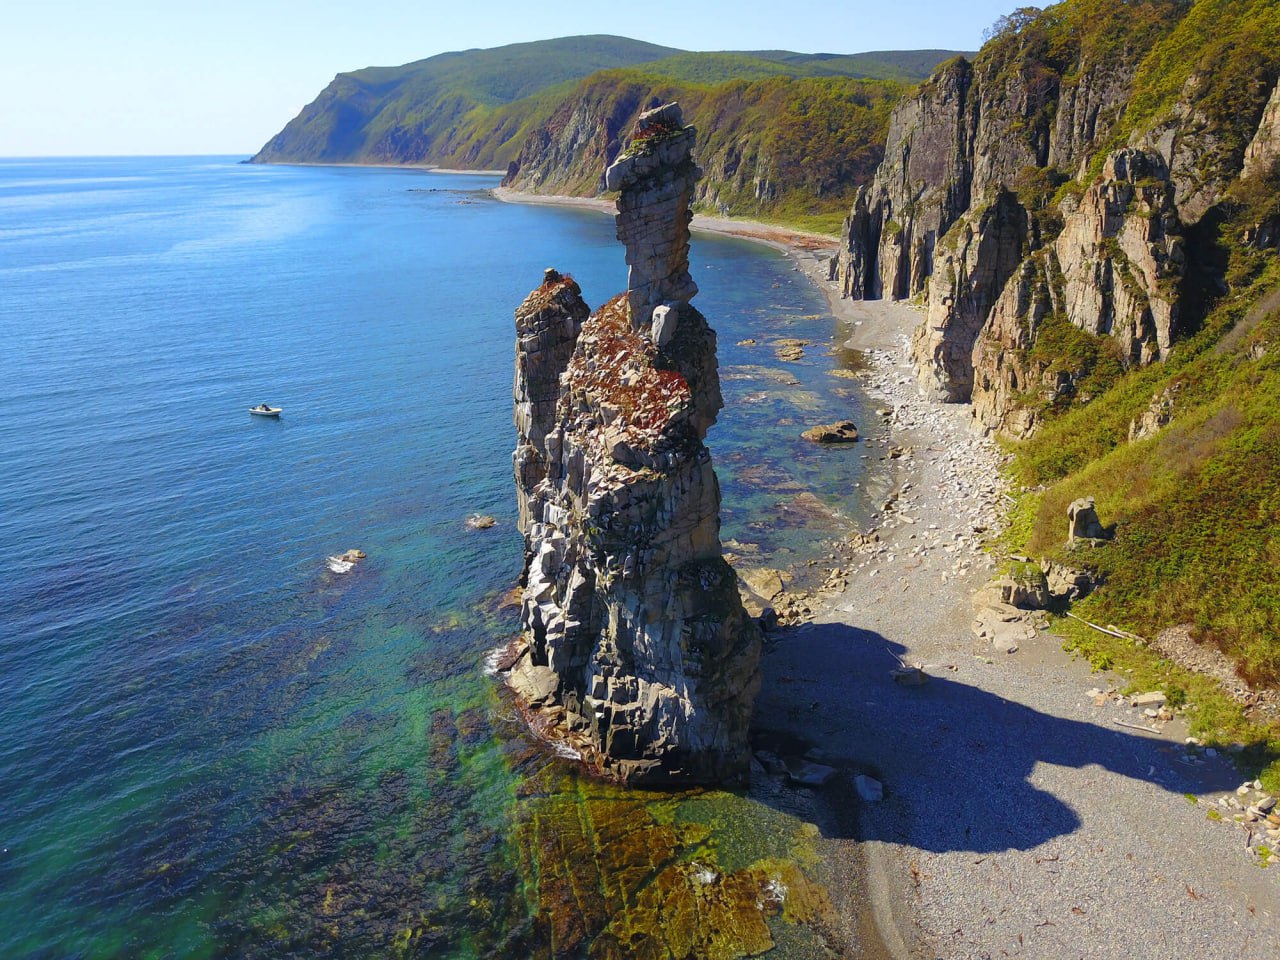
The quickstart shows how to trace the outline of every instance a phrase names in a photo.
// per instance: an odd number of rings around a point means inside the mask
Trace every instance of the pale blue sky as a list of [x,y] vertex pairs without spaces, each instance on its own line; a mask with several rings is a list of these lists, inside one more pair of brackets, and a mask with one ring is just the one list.
[[579,0],[573,2],[393,0],[221,0],[216,3],[150,0],[18,0],[5,6],[0,46],[0,156],[192,153],[253,153],[322,89],[335,73],[367,66],[399,64],[447,51],[578,34],[610,33],[693,50],[782,48],[808,52],[850,53],[880,49],[940,48],[977,49],[983,30],[1022,0],[844,0],[800,5],[780,0]]

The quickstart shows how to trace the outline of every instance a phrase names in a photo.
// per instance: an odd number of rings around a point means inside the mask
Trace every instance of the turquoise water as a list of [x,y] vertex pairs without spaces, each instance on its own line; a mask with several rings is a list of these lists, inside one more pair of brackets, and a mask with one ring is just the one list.
[[[521,559],[510,478],[513,310],[550,264],[573,274],[594,306],[625,286],[625,264],[609,218],[591,212],[501,204],[482,193],[495,180],[400,170],[247,166],[225,158],[0,160],[0,540],[7,556],[0,607],[0,957],[370,956],[522,954],[538,946],[526,882],[519,880],[510,825],[533,770],[541,768],[482,668],[483,654],[515,629],[507,594]],[[796,438],[807,423],[862,413],[861,401],[818,346],[800,364],[775,361],[769,337],[829,338],[833,327],[819,296],[777,251],[742,241],[697,236],[692,253],[701,309],[719,330],[727,409],[710,437],[725,494],[725,535],[765,566],[800,564],[867,509],[858,455],[809,447]],[[370,558],[345,577],[329,573],[323,559],[352,546]],[[280,421],[251,418],[245,408],[264,400],[285,408]],[[498,517],[495,529],[470,532],[462,521],[476,511]]]

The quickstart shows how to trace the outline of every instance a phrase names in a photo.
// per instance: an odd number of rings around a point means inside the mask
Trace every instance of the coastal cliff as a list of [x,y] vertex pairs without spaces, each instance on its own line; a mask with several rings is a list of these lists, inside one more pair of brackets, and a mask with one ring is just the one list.
[[506,172],[505,186],[524,192],[591,196],[601,192],[599,171],[614,161],[637,117],[654,102],[680,101],[687,119],[701,131],[699,160],[705,173],[695,188],[694,204],[720,214],[810,219],[810,225],[833,231],[856,186],[868,181],[881,158],[889,111],[906,90],[955,52],[942,50],[888,51],[848,55],[794,53],[782,50],[702,53],[681,51],[611,36],[583,36],[445,54],[397,67],[373,67],[339,75],[251,159],[258,163],[344,163],[407,164]]
[[678,99],[687,118],[701,131],[698,156],[704,175],[694,187],[693,202],[699,209],[720,214],[788,216],[793,219],[824,214],[835,216],[860,184],[868,182],[881,158],[889,112],[906,87],[897,82],[840,77],[779,77],[706,86],[680,83],[661,76],[609,70],[580,82],[544,121],[534,127],[508,169],[503,186],[530,193],[592,195],[602,188],[597,172],[620,155],[624,133],[651,103]]
[[551,269],[517,311],[515,478],[526,553],[520,616],[524,633],[507,679],[537,731],[577,753],[596,773],[625,783],[717,782],[744,777],[748,763],[747,726],[759,679],[760,635],[741,605],[736,576],[723,557],[719,537],[719,489],[704,439],[721,406],[713,330],[689,301],[698,291],[688,272],[690,203],[699,172],[691,156],[695,134],[674,103],[640,114],[628,150],[605,172],[608,187],[619,192],[617,228],[630,268],[628,290],[591,314],[573,280]]
[[[923,297],[928,316],[911,341],[919,378],[927,392],[949,402],[970,402],[985,429],[1029,436],[1050,412],[1097,395],[1081,385],[1104,367],[1110,376],[1164,359],[1179,337],[1198,328],[1206,305],[1205,290],[1224,286],[1223,274],[1188,276],[1188,259],[1206,263],[1211,233],[1226,215],[1223,205],[1239,175],[1275,164],[1267,149],[1278,111],[1265,107],[1276,81],[1274,67],[1258,65],[1258,77],[1234,98],[1231,112],[1214,103],[1221,82],[1193,71],[1158,110],[1149,105],[1158,78],[1151,65],[1170,47],[1186,48],[1176,34],[1211,4],[1156,0],[1135,4],[1085,0],[1010,14],[973,62],[958,57],[893,110],[883,164],[850,206],[832,273],[844,296],[861,299]],[[1051,349],[1036,351],[1044,329],[1056,337]],[[1067,323],[1085,336],[1062,334]]]
[[[829,276],[848,299],[916,300],[925,312],[908,345],[921,389],[936,400],[968,404],[981,430],[1011,439],[1016,550],[1088,574],[1101,587],[1074,605],[1089,622],[1114,623],[1157,644],[1164,631],[1179,631],[1229,657],[1245,681],[1280,685],[1280,610],[1273,578],[1258,574],[1280,548],[1274,521],[1280,478],[1277,351],[1280,311],[1280,6],[1264,0],[1069,0],[1043,9],[1023,8],[1002,19],[977,57],[950,61],[892,112],[883,164],[851,203]],[[1070,504],[1089,497],[1114,536],[1082,547],[1064,542],[1061,524]],[[1097,649],[1097,638],[1071,637],[1078,650]]]

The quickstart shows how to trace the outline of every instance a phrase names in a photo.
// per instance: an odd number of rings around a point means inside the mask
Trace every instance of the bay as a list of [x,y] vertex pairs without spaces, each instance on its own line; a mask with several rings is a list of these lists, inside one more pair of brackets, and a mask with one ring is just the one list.
[[[521,560],[510,475],[513,310],[550,265],[573,274],[594,306],[625,287],[626,269],[611,219],[589,211],[497,203],[486,192],[497,180],[399,169],[252,166],[212,157],[0,160],[0,537],[7,559],[0,600],[0,955],[9,957],[541,956],[552,937],[546,878],[569,874],[537,824],[592,819],[624,848],[670,840],[669,869],[714,862],[724,875],[767,862],[801,863],[808,830],[785,811],[733,794],[617,794],[549,761],[523,733],[482,662],[517,627],[507,597]],[[718,330],[726,408],[709,439],[724,491],[724,534],[756,564],[801,569],[869,515],[875,484],[855,452],[818,449],[798,439],[805,425],[867,412],[851,380],[830,376],[832,321],[820,296],[778,251],[745,241],[697,234],[692,255],[699,307]],[[819,955],[821,937],[769,917],[778,955]],[[623,898],[593,921],[665,924],[661,905],[639,920],[639,900]],[[812,340],[800,363],[779,362],[767,343],[782,336]],[[355,546],[370,558],[346,576],[330,573],[324,558]],[[265,401],[285,408],[279,421],[249,417],[247,407]],[[470,531],[464,518],[478,511],[499,518],[493,530]]]

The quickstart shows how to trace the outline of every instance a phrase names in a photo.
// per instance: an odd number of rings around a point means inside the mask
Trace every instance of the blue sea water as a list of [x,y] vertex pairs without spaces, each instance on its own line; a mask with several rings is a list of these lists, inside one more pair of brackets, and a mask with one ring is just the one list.
[[[593,306],[625,287],[626,270],[611,219],[594,212],[498,203],[484,192],[495,180],[403,170],[250,166],[225,158],[0,160],[0,537],[7,568],[0,582],[0,957],[387,956],[488,956],[531,908],[514,871],[509,826],[522,781],[520,736],[499,723],[503,706],[482,658],[515,629],[508,594],[522,559],[510,478],[513,311],[549,264],[572,273]],[[859,455],[807,446],[797,436],[807,424],[863,413],[853,381],[830,376],[832,321],[820,296],[779,252],[748,242],[697,234],[692,255],[699,307],[719,332],[726,410],[709,438],[724,490],[724,537],[754,564],[799,567],[867,513],[871,494]],[[778,363],[767,341],[786,336],[814,341],[802,363]],[[330,573],[324,558],[353,546],[370,558],[347,576]],[[249,417],[246,408],[263,400],[285,408],[279,421]],[[468,531],[463,520],[475,511],[499,518],[491,531]]]

